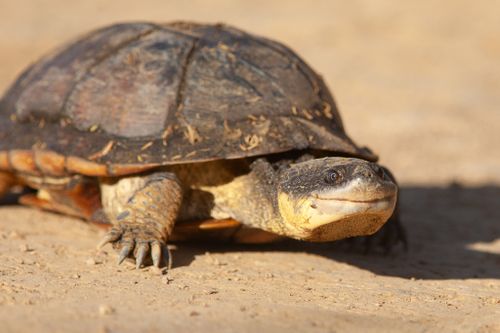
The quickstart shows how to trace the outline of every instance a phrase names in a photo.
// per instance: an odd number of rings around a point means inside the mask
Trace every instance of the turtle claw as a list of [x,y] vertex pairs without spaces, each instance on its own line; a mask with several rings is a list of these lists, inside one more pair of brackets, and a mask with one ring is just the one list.
[[153,265],[158,268],[160,267],[161,255],[161,246],[159,242],[154,242],[152,245],[151,254],[153,262]]
[[[109,243],[113,245],[114,248],[119,250],[119,253],[117,263],[119,265],[129,257],[135,257],[135,263],[136,269],[139,269],[152,261],[153,265],[158,268],[163,264],[170,269],[171,265],[171,257],[166,244],[147,233],[146,234],[142,228],[132,228],[122,225],[112,228],[103,238],[100,242],[97,247],[99,249]],[[166,259],[164,264],[161,259]],[[150,260],[147,256],[150,255]]]
[[134,245],[128,242],[122,247],[122,248],[119,255],[118,261],[118,265],[120,265],[129,255],[132,249],[133,246]]
[[170,270],[172,267],[173,262],[172,259],[172,255],[169,248],[165,245],[166,246],[162,247],[162,254],[167,270]]
[[136,247],[137,251],[135,255],[136,259],[136,269],[140,269],[140,268],[143,264],[145,258],[149,250],[149,244],[147,243],[142,243]]
[[120,238],[121,234],[117,229],[113,228],[104,236],[97,246],[97,249],[100,249],[109,243],[113,243],[117,241]]

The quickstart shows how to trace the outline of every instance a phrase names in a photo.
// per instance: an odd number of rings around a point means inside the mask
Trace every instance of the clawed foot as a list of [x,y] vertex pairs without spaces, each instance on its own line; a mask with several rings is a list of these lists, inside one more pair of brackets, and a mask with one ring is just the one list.
[[98,248],[102,247],[108,243],[112,243],[113,248],[119,250],[118,264],[120,264],[127,258],[135,258],[136,268],[138,269],[152,259],[153,266],[158,267],[165,265],[170,270],[172,262],[170,252],[164,241],[159,237],[152,236],[155,233],[149,233],[144,230],[144,226],[133,226],[122,224],[112,228],[104,237],[99,244]]

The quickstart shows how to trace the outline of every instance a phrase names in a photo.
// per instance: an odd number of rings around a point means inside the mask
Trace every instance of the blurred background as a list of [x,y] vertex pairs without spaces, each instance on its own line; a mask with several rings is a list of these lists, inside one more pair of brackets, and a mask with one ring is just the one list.
[[341,331],[410,332],[434,331],[479,332],[500,332],[499,314],[500,294],[500,87],[500,0],[448,0],[434,1],[358,0],[342,1],[254,0],[250,1],[110,0],[0,0],[0,91],[4,91],[25,67],[62,43],[95,28],[123,21],[151,21],[193,20],[212,23],[223,22],[284,43],[301,55],[326,81],[336,99],[349,135],[359,144],[370,146],[401,182],[401,211],[410,246],[408,253],[397,249],[389,256],[332,250],[331,244],[243,248],[179,244],[174,256],[175,268],[162,278],[147,268],[140,271],[116,265],[114,251],[93,253],[100,231],[74,219],[13,206],[0,207],[0,332],[41,331],[116,332],[163,332],[167,326],[172,331],[230,332],[234,326],[241,332]]
[[498,18],[500,2],[492,0],[467,1],[463,0],[434,1],[428,0],[407,2],[390,0],[316,1],[255,0],[251,1],[212,0],[208,1],[125,0],[117,1],[94,0],[78,1],[53,0],[0,0],[0,91],[4,91],[24,67],[60,44],[91,29],[121,21],[138,20],[168,21],[175,20],[194,20],[204,22],[223,22],[285,43],[301,55],[316,71],[324,76],[336,99],[349,134],[361,145],[369,145],[394,172],[403,184],[443,185],[453,182],[474,185],[500,182],[500,24]]

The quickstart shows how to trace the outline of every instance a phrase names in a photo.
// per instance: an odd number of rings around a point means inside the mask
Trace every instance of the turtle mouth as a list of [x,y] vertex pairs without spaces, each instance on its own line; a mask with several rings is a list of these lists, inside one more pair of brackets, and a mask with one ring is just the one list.
[[314,199],[324,201],[337,201],[342,202],[361,203],[365,203],[369,204],[372,203],[389,202],[394,200],[395,196],[394,194],[383,196],[383,197],[364,200],[357,200],[346,198],[323,197],[317,194],[316,193],[315,195],[313,195]]
[[305,207],[305,214],[308,218],[306,223],[302,225],[303,229],[305,233],[304,237],[311,241],[330,241],[350,237],[366,235],[372,234],[382,226],[389,218],[392,214],[394,210],[396,202],[396,194],[380,192],[367,194],[363,197],[358,196],[354,198],[350,198],[345,195],[341,197],[330,197],[316,194],[308,201],[309,207]]

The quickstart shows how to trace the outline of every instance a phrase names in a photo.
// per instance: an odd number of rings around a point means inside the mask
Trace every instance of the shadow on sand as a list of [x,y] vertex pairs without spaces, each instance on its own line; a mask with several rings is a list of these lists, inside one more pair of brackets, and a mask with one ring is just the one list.
[[[427,187],[403,186],[401,190],[401,219],[408,235],[409,249],[406,253],[401,247],[395,248],[390,255],[383,255],[375,251],[364,255],[361,246],[353,248],[344,241],[332,243],[312,243],[289,241],[265,245],[246,245],[211,243],[179,243],[179,250],[175,252],[175,267],[190,265],[195,256],[207,252],[257,252],[268,251],[291,252],[305,252],[325,257],[337,261],[344,262],[380,275],[422,279],[447,279],[500,278],[500,244],[488,244],[500,239],[500,186],[462,187],[453,184],[448,187]],[[10,195],[3,198],[1,204],[15,204],[18,195]]]
[[401,193],[401,206],[402,222],[408,234],[409,250],[405,253],[401,247],[396,247],[390,255],[384,255],[374,252],[364,255],[360,248],[354,249],[342,242],[318,244],[293,241],[288,241],[274,244],[245,246],[239,245],[201,244],[180,244],[180,249],[176,253],[176,267],[188,265],[196,256],[205,252],[262,251],[305,252],[322,256],[337,261],[344,262],[380,275],[422,279],[451,279],[500,278],[500,257],[498,245],[492,250],[494,246],[490,244],[500,238],[500,187],[493,186],[477,187],[463,187],[452,185],[448,187],[423,187],[403,186]]

